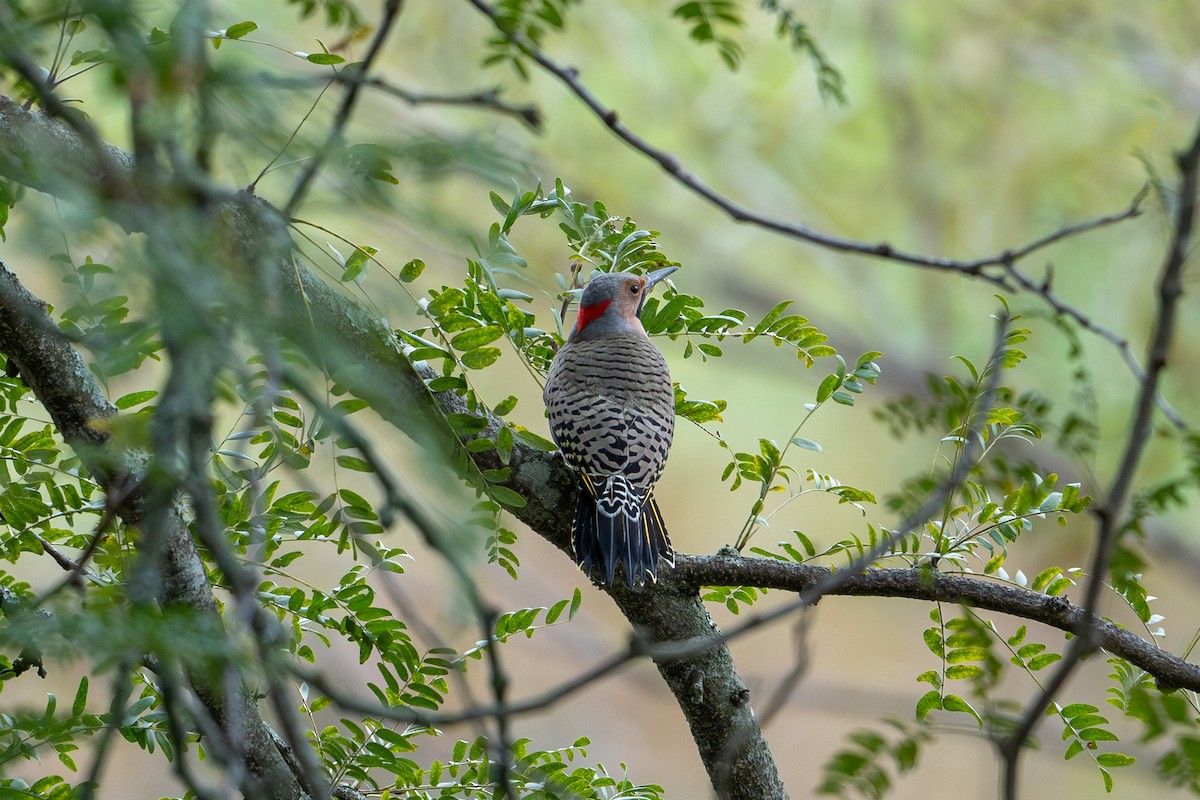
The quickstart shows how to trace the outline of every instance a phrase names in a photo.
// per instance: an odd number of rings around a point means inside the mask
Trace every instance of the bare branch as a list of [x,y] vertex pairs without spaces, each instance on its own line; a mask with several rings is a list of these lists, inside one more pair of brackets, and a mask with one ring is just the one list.
[[[899,569],[875,569],[850,574],[838,587],[825,592],[825,596],[892,597],[961,604],[978,609],[993,611],[1040,623],[1071,633],[1089,628],[1096,632],[1096,645],[1153,675],[1164,689],[1182,688],[1200,692],[1200,666],[1189,662],[1115,624],[1108,622],[1061,596],[1052,596],[984,577],[952,574],[919,567]],[[690,587],[711,586],[750,586],[805,593],[823,584],[830,576],[829,568],[764,559],[721,556],[679,556],[669,580]],[[851,571],[839,568],[835,574]]]
[[[467,0],[497,25],[497,29],[547,72],[556,78],[618,138],[659,165],[671,178],[736,221],[747,223],[778,234],[836,251],[856,254],[914,266],[957,273],[984,280],[1001,289],[1024,291],[1039,296],[1056,312],[1072,319],[1086,330],[1110,342],[1119,352],[1136,380],[1143,380],[1145,373],[1123,337],[1097,323],[1082,311],[1064,302],[1053,294],[1048,283],[1037,283],[1015,268],[1018,262],[1058,242],[1137,217],[1141,214],[1141,205],[1148,193],[1148,187],[1142,187],[1124,210],[1067,225],[1022,245],[994,255],[973,259],[959,260],[906,251],[886,242],[868,242],[831,235],[801,224],[766,216],[736,202],[705,183],[685,167],[678,158],[655,146],[620,121],[617,111],[604,104],[580,79],[575,69],[555,61],[540,50],[499,26],[497,11],[484,0]],[[1184,421],[1165,399],[1156,395],[1156,402],[1175,428],[1186,429]]]

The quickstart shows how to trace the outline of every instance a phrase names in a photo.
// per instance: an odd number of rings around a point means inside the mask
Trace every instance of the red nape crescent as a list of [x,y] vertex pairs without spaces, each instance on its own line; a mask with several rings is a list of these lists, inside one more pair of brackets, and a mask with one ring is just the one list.
[[577,315],[576,326],[576,330],[582,331],[588,324],[604,315],[605,311],[612,302],[611,298],[598,303],[586,306],[581,306]]

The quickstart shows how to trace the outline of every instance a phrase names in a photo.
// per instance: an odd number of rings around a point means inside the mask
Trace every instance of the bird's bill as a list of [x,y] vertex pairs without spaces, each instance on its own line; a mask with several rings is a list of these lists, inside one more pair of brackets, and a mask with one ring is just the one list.
[[670,266],[649,273],[645,276],[646,282],[645,286],[641,294],[635,314],[640,318],[646,299],[654,286],[677,270],[678,266]]
[[644,293],[648,293],[653,286],[667,277],[679,269],[679,266],[670,266],[648,273],[646,276],[647,281]]

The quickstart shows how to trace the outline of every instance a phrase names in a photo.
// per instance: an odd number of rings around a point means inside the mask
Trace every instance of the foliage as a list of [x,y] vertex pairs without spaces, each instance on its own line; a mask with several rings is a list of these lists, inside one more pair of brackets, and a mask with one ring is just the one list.
[[[0,240],[20,230],[64,280],[61,305],[44,333],[77,346],[94,381],[111,398],[113,415],[85,421],[96,441],[72,440],[15,359],[0,379],[0,692],[45,671],[83,670],[68,710],[53,693],[35,708],[0,713],[0,767],[40,761],[39,781],[0,778],[0,791],[55,799],[91,796],[78,751],[88,745],[99,765],[118,738],[171,763],[183,794],[202,785],[190,772],[199,763],[225,760],[202,705],[268,697],[300,720],[319,772],[333,787],[379,797],[661,799],[656,777],[610,770],[589,756],[593,731],[565,743],[511,737],[507,678],[501,662],[512,650],[579,624],[584,592],[493,609],[482,597],[479,570],[524,580],[518,524],[544,475],[519,476],[515,455],[555,451],[523,399],[541,384],[568,332],[571,305],[594,274],[684,267],[674,278],[685,290],[703,265],[673,260],[654,226],[573,191],[576,179],[527,179],[517,149],[503,142],[481,146],[472,174],[496,177],[497,169],[515,185],[510,194],[468,184],[495,216],[455,253],[462,267],[446,268],[438,244],[400,257],[315,221],[275,220],[310,249],[283,244],[286,264],[332,268],[329,282],[361,300],[361,326],[385,325],[450,452],[406,442],[402,477],[374,445],[370,403],[355,380],[371,359],[327,352],[320,358],[279,317],[277,290],[261,263],[211,232],[238,224],[231,201],[258,198],[259,180],[335,162],[336,197],[354,208],[397,210],[406,191],[432,208],[431,184],[450,165],[469,165],[455,135],[423,134],[425,171],[405,173],[397,148],[358,139],[348,120],[353,92],[370,83],[415,103],[434,102],[362,75],[374,30],[356,5],[341,0],[289,0],[300,25],[321,12],[327,43],[264,18],[214,24],[119,3],[0,8],[0,74],[16,97],[64,117],[66,129],[105,129],[101,101],[80,101],[85,115],[60,110],[64,86],[130,100],[130,129],[140,173],[117,200],[81,193],[79,217],[111,218],[137,235],[83,222],[0,180]],[[675,359],[719,376],[754,348],[800,386],[786,411],[761,420],[747,443],[716,428],[731,408],[729,398],[704,398],[675,384],[675,415],[707,432],[721,465],[704,487],[730,487],[726,501],[745,510],[732,549],[783,564],[828,567],[836,575],[884,567],[974,580],[1023,597],[1062,598],[1097,580],[1121,613],[1113,618],[1151,642],[1165,638],[1139,544],[1147,521],[1184,506],[1200,481],[1200,437],[1184,429],[1162,435],[1181,447],[1183,471],[1139,488],[1123,520],[1105,574],[1033,562],[1019,544],[1086,517],[1101,447],[1096,381],[1087,366],[1084,341],[1097,327],[1054,315],[1046,334],[998,299],[996,344],[983,355],[958,355],[949,374],[926,375],[923,391],[896,398],[873,348],[853,358],[808,316],[804,301],[774,298],[752,311],[666,285],[647,301],[641,314],[645,330]],[[1017,730],[1023,697],[1043,691],[1071,641],[965,606],[934,602],[912,648],[932,661],[916,675],[912,718],[855,731],[824,766],[817,792],[880,799],[928,756],[947,727],[1000,742]],[[1114,655],[1102,715],[1100,699],[1072,686],[1046,712],[1061,733],[1063,761],[1090,760],[1107,792],[1117,769],[1136,762],[1123,751],[1134,738],[1158,746],[1153,767],[1163,781],[1200,795],[1200,716],[1195,694],[1156,686],[1151,676]],[[690,0],[672,4],[668,14],[733,70],[744,64],[748,11],[762,12],[784,42],[811,62],[820,95],[845,103],[845,82],[806,22],[775,0]],[[809,423],[818,415],[841,414],[871,448],[872,417],[897,438],[918,439],[932,466],[892,485],[861,487],[809,465],[824,450]],[[472,66],[508,65],[524,81],[583,10],[579,0],[503,0],[482,6],[492,29],[471,46]],[[238,119],[252,106],[255,84],[232,66],[249,52],[277,55],[292,71],[270,81],[311,91],[279,121]],[[171,604],[153,593],[166,583],[168,557],[153,538],[176,520],[199,567],[191,585],[212,592],[213,608]],[[451,576],[440,584],[467,622],[444,632],[420,632],[421,614],[398,600],[416,571]],[[1059,334],[1073,396],[1064,399],[1021,386],[1032,338]],[[485,672],[494,705],[485,732],[441,748],[442,727],[472,701],[468,681]],[[768,593],[753,584],[703,587],[700,598],[739,616]],[[852,519],[848,530],[820,534],[788,527],[816,503],[837,504]],[[548,289],[528,267],[540,242],[553,241],[564,262]],[[37,590],[18,578],[43,556],[66,574]],[[511,113],[494,91],[446,103]],[[242,161],[261,169],[243,192],[224,189]],[[310,116],[328,115],[325,143],[308,141]],[[331,681],[328,664],[357,662],[363,671]],[[1016,292],[1011,251],[996,263],[1010,271],[994,282]],[[343,108],[321,106],[325,91],[346,89]],[[30,229],[58,230],[65,242],[46,246]],[[422,537],[412,545],[395,535],[398,518]],[[115,488],[105,482],[125,470],[139,478]],[[306,180],[275,205],[299,204]],[[445,599],[425,588],[418,604]]]

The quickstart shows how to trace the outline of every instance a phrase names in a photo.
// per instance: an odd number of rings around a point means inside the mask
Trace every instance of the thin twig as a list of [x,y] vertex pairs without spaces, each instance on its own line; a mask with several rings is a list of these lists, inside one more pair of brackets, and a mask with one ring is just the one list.
[[[171,761],[172,769],[181,782],[200,800],[218,800],[219,796],[216,790],[210,787],[193,772],[190,761],[186,754],[187,734],[183,721],[189,710],[185,701],[181,678],[173,664],[168,668],[157,670],[167,731],[175,752],[174,757]],[[213,756],[222,763],[224,744],[219,738],[215,741],[211,739],[206,742],[206,748],[211,749],[215,748],[222,752]]]
[[1083,620],[1051,677],[1037,697],[1027,705],[1016,727],[998,746],[1004,762],[1003,793],[1005,800],[1016,800],[1020,757],[1031,734],[1082,658],[1099,646],[1099,625],[1094,619],[1104,578],[1107,574],[1112,553],[1125,517],[1125,507],[1135,474],[1151,434],[1159,380],[1164,370],[1174,333],[1178,302],[1183,292],[1181,276],[1191,246],[1200,177],[1200,131],[1199,127],[1189,147],[1176,158],[1181,181],[1171,244],[1162,268],[1158,291],[1158,309],[1135,413],[1125,450],[1105,502],[1095,510],[1098,528],[1083,605]]
[[92,800],[95,790],[99,785],[99,777],[104,766],[116,733],[121,726],[128,706],[128,700],[133,688],[130,676],[131,664],[122,662],[117,665],[114,671],[112,694],[108,715],[109,719],[100,734],[98,743],[94,749],[94,758],[86,780],[79,788],[81,800]]
[[361,73],[343,71],[337,75],[336,81],[347,83],[357,82],[386,94],[400,98],[410,105],[436,105],[469,107],[511,116],[520,120],[533,131],[540,131],[542,127],[541,113],[536,106],[514,104],[501,99],[499,87],[458,94],[425,93],[401,87],[377,76],[362,77]]

